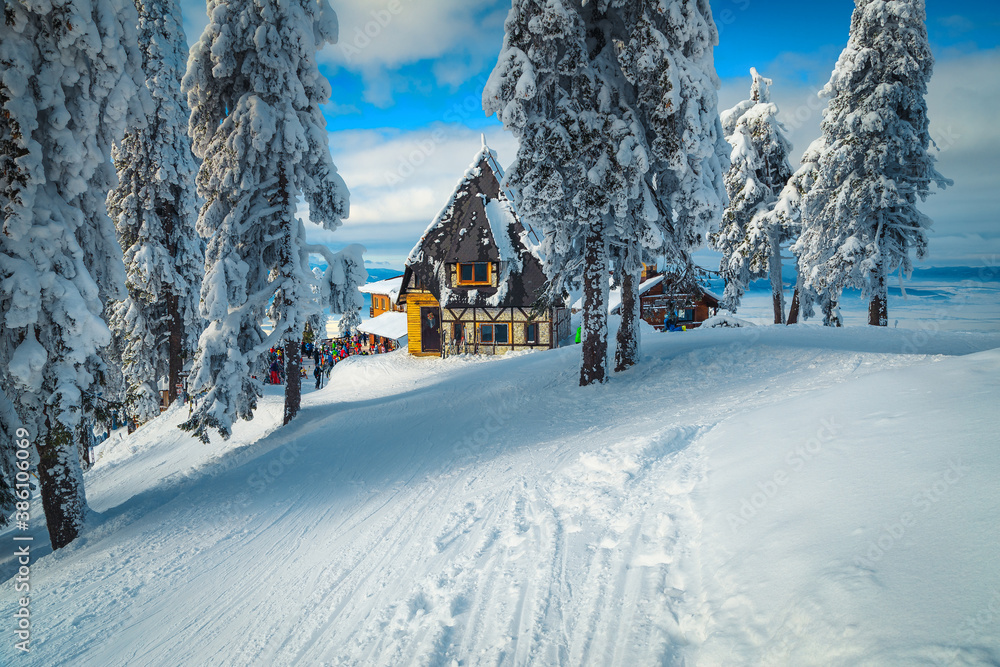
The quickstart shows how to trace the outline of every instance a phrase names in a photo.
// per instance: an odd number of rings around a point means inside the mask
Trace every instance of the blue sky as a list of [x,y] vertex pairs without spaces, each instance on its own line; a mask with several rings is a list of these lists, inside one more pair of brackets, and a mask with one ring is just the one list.
[[[505,165],[512,159],[517,144],[495,119],[481,112],[481,90],[500,49],[509,0],[330,0],[340,19],[340,44],[325,49],[319,60],[334,89],[331,103],[325,107],[332,154],[352,193],[352,215],[343,228],[332,234],[315,229],[309,235],[334,247],[357,241],[367,246],[372,263],[399,268],[410,248],[440,208],[479,147],[479,135],[484,132]],[[1000,177],[996,172],[1000,150],[1000,130],[994,120],[1000,100],[1000,8],[991,1],[941,2],[928,2],[928,29],[937,64],[928,99],[934,137],[939,145],[939,169],[957,185],[931,197],[922,209],[936,221],[927,265],[977,265],[1000,253]],[[824,84],[847,40],[853,1],[838,0],[813,3],[788,0],[712,0],[712,9],[721,34],[714,60],[721,80],[720,109],[727,108],[747,96],[751,65],[775,81],[772,91],[793,142],[792,164],[818,132],[823,103],[814,95]],[[181,0],[189,42],[196,40],[206,22],[203,1]],[[706,265],[714,261],[709,253],[701,254]]]

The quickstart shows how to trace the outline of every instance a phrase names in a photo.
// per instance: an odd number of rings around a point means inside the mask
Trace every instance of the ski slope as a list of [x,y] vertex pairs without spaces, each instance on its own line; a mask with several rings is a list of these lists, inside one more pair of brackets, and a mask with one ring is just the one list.
[[[1000,663],[999,477],[1000,335],[799,326],[644,335],[642,364],[600,387],[577,388],[579,348],[484,359],[415,360],[402,353],[353,359],[336,367],[327,388],[306,394],[301,416],[280,430],[281,397],[269,394],[254,421],[237,425],[232,440],[203,445],[174,428],[187,413],[174,409],[129,437],[107,443],[86,480],[92,516],[85,534],[71,545],[32,564],[32,653],[16,654],[11,639],[0,648],[0,665],[161,665],[884,665]],[[14,614],[13,594],[7,594],[3,613]]]

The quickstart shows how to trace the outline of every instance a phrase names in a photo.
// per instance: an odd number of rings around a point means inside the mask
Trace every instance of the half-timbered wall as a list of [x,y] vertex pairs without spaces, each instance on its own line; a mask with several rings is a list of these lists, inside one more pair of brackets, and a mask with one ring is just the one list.
[[[530,308],[444,308],[442,315],[446,353],[459,353],[502,354],[509,351],[557,348],[560,335],[556,327],[566,320],[565,328],[568,334],[568,317],[560,318],[563,309],[550,309],[534,315]],[[508,343],[484,342],[480,341],[480,328],[483,324],[508,326]],[[528,324],[538,323],[538,335],[536,342],[528,342],[526,337]]]

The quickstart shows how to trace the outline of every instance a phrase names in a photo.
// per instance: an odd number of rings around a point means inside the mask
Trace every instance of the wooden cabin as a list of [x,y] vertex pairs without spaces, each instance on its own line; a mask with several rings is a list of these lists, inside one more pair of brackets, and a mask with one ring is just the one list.
[[370,317],[375,318],[386,312],[405,312],[405,307],[397,302],[402,283],[403,275],[394,277],[366,284],[358,288],[360,292],[370,295],[371,299]]
[[409,353],[418,356],[443,356],[456,353],[501,354],[508,351],[553,348],[570,336],[569,310],[557,307],[536,308],[547,279],[534,245],[539,241],[532,228],[518,217],[511,195],[501,185],[504,176],[496,155],[485,143],[446,206],[419,240],[407,259],[398,301],[406,306]]
[[400,304],[398,298],[403,279],[402,275],[370,283],[359,287],[360,292],[370,295],[371,300],[370,317],[359,326],[359,333],[364,334],[368,337],[368,344],[371,349],[383,344],[393,349],[406,342],[405,305]]
[[654,268],[644,266],[639,292],[640,297],[640,317],[649,324],[659,329],[663,328],[672,311],[677,313],[677,325],[689,328],[698,327],[703,322],[716,314],[719,308],[719,299],[693,282],[669,273],[658,273]]

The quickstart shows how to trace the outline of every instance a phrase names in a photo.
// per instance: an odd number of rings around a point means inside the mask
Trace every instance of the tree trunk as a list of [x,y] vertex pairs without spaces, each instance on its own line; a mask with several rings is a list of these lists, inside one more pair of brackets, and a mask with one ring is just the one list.
[[288,424],[299,412],[301,404],[300,342],[296,340],[286,341],[284,348],[286,363],[286,382],[283,424]]
[[[168,406],[173,404],[178,397],[177,387],[183,367],[182,355],[183,335],[183,324],[179,309],[180,297],[175,291],[177,286],[172,284],[166,296],[168,340],[167,380],[168,384]],[[156,212],[161,222],[169,256],[176,262],[178,249],[174,232],[177,221],[177,201],[180,196],[179,187],[175,186],[170,188],[172,199],[160,200]]]
[[168,406],[173,404],[178,398],[178,385],[180,381],[180,375],[183,370],[182,350],[183,326],[179,310],[179,296],[171,291],[167,296],[169,339],[168,380]]
[[832,327],[843,327],[843,322],[838,309],[838,301],[833,300],[829,300],[823,305],[824,321],[824,325]]
[[792,300],[790,305],[787,323],[789,325],[796,324],[798,321],[800,309],[800,287],[797,285],[793,294]]
[[605,225],[601,222],[592,225],[587,232],[585,240],[584,293],[582,335],[583,356],[580,379],[580,387],[607,382],[607,347],[608,255],[607,247],[603,232]]
[[877,265],[876,269],[873,273],[873,289],[869,304],[869,309],[868,324],[872,326],[877,326],[886,327],[888,322],[887,301],[887,278],[884,270],[884,266],[880,261]]
[[92,467],[91,454],[91,440],[93,436],[93,432],[90,427],[86,425],[86,420],[82,420],[78,429],[79,433],[78,446],[78,457],[80,461],[82,470],[87,471]]
[[775,324],[785,324],[783,290],[781,249],[779,244],[772,240],[771,243],[769,263],[769,270],[772,289],[772,298]]
[[64,425],[52,422],[47,418],[47,430],[43,445],[39,447],[38,477],[43,508],[53,551],[59,549],[73,541],[81,532],[84,520],[85,498],[77,447],[73,439],[71,430]]
[[627,259],[625,269],[619,271],[620,287],[622,296],[620,309],[621,317],[621,323],[617,336],[617,342],[615,362],[615,372],[621,372],[638,363],[639,351],[639,309],[638,286],[640,277],[638,271],[632,270]]

